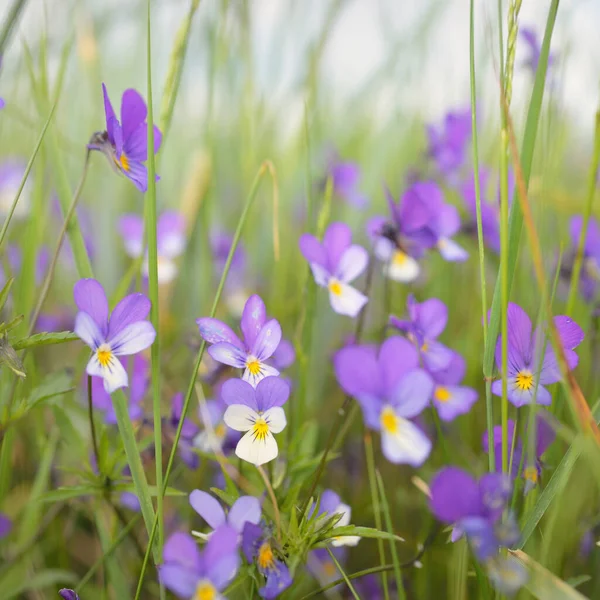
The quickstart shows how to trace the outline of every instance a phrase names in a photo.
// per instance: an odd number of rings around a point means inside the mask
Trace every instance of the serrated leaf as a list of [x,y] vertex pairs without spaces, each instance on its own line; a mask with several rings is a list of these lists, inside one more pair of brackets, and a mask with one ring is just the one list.
[[18,350],[40,346],[64,343],[79,340],[79,338],[75,333],[67,331],[52,333],[43,333],[35,334],[26,338],[19,340],[13,344],[13,349]]
[[20,359],[16,353],[14,348],[9,344],[6,338],[2,337],[0,340],[0,365],[5,364],[18,376],[24,378],[26,377],[25,369]]
[[8,279],[8,280],[5,284],[1,292],[0,293],[0,311],[2,310],[6,302],[9,293],[13,283],[14,283],[14,278],[12,277]]

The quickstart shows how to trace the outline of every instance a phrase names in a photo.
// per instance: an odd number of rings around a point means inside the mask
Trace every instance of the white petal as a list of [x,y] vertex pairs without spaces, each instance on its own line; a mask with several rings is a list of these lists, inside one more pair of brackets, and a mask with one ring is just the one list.
[[336,276],[343,282],[349,283],[361,274],[367,266],[369,257],[368,256],[368,252],[360,246],[356,245],[352,245],[344,251],[340,259],[337,269]]
[[279,433],[286,427],[287,423],[285,414],[284,410],[280,407],[274,407],[269,409],[263,413],[262,417],[267,423],[269,427],[269,431],[273,433]]
[[94,350],[104,341],[101,333],[96,323],[89,314],[80,311],[76,316],[74,330],[75,334],[79,336],[84,342]]
[[89,375],[102,377],[104,385],[105,391],[109,394],[122,387],[128,387],[128,375],[121,362],[113,355],[107,365],[103,367],[99,362],[95,353],[88,363],[86,371]]
[[360,536],[339,536],[332,539],[331,545],[335,547],[346,546],[356,546],[360,540]]
[[148,321],[137,321],[127,326],[116,334],[109,342],[116,356],[135,354],[149,347],[155,341],[156,333],[152,324]]
[[[174,261],[169,258],[159,255],[157,262],[158,283],[162,285],[169,283],[175,278],[178,272],[178,268]],[[149,276],[149,268],[147,256],[142,266],[142,273],[147,279]]]
[[330,276],[329,272],[325,268],[320,265],[316,263],[310,263],[310,267],[312,271],[315,281],[318,285],[322,287],[326,287]]
[[386,237],[378,236],[374,242],[373,250],[376,257],[380,260],[385,262],[389,261],[394,253],[396,247],[392,241]]
[[419,428],[410,421],[403,419],[399,419],[398,428],[397,432],[392,434],[384,430],[381,431],[382,443],[382,450],[387,459],[394,463],[405,463],[416,467],[421,466],[428,456],[431,450],[431,442]]
[[443,258],[448,261],[464,261],[469,257],[468,252],[465,250],[455,242],[449,238],[441,238],[438,242],[438,249]]
[[420,270],[418,262],[413,258],[402,252],[397,250],[389,261],[384,265],[384,274],[392,280],[400,282],[410,282],[415,280],[419,274]]
[[351,286],[341,282],[336,282],[337,291],[340,293],[335,293],[330,289],[329,293],[331,306],[335,312],[352,317],[356,317],[357,315],[367,302],[368,298],[363,294]]
[[240,440],[237,445],[235,452],[238,457],[257,466],[267,463],[276,458],[278,454],[278,448],[277,443],[270,430],[264,438],[255,438],[253,431],[248,431]]
[[351,514],[351,506],[341,503],[333,512],[333,514],[338,514],[342,515],[339,521],[337,522],[336,527],[346,526],[350,524]]
[[237,431],[247,431],[251,429],[256,421],[261,417],[251,408],[245,405],[239,404],[234,404],[229,406],[228,406],[224,414],[223,419],[227,426]]

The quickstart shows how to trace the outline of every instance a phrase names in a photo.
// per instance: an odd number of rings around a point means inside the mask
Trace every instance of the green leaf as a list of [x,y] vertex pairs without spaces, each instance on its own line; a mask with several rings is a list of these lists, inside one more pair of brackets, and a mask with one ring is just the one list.
[[367,527],[359,527],[350,525],[350,526],[339,527],[332,529],[330,533],[331,538],[343,536],[358,536],[362,538],[370,538],[402,542],[406,541],[403,538],[387,532]]
[[63,343],[78,340],[79,338],[75,333],[67,331],[62,332],[52,333],[39,333],[20,340],[13,344],[13,348],[16,350],[20,350],[33,347]]
[[47,492],[40,497],[40,501],[46,503],[55,503],[86,496],[100,496],[104,491],[102,487],[90,485],[78,485],[80,486],[63,487]]
[[2,600],[8,600],[15,597],[24,597],[26,592],[48,588],[57,588],[61,585],[74,584],[77,580],[76,575],[69,571],[56,569],[47,569],[39,572],[33,575],[21,576],[15,586],[10,589],[4,579],[0,584],[0,589],[2,589]]
[[232,495],[225,492],[215,487],[210,487],[210,491],[217,496],[224,502],[229,506],[233,505],[237,499],[237,496]]
[[6,338],[2,337],[0,340],[0,365],[5,364],[18,376],[22,378],[26,377],[25,370],[21,360],[13,348],[8,342]]
[[13,283],[14,283],[14,278],[12,277],[8,279],[8,280],[5,284],[1,292],[0,293],[0,310],[2,310],[3,309],[9,294],[11,288]]
[[17,326],[23,321],[24,317],[23,315],[19,315],[6,323],[0,324],[0,334],[4,334]]

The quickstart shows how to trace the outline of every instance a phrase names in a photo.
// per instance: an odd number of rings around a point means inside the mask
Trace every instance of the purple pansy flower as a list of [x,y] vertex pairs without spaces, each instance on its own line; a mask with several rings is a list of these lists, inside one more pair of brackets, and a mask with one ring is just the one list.
[[408,341],[400,337],[390,337],[382,344],[378,355],[370,346],[352,346],[341,349],[334,357],[334,366],[337,379],[344,391],[354,397],[361,405],[366,425],[370,428],[381,432],[383,454],[392,462],[409,464],[416,467],[422,465],[430,453],[431,443],[419,427],[410,421],[427,407],[433,391],[433,382],[428,374],[418,367],[419,361],[418,353]]
[[430,124],[426,128],[428,140],[428,147],[427,154],[434,162],[439,173],[451,183],[455,183],[460,169],[464,164],[467,157],[467,147],[471,138],[472,126],[471,106],[461,110],[453,111],[447,113],[442,124],[438,126]]
[[193,537],[186,533],[178,532],[170,536],[163,549],[163,564],[158,567],[160,582],[178,597],[187,600],[195,600],[207,598],[214,600],[224,600],[221,592],[234,577],[239,566],[238,545],[238,533],[228,525],[223,525],[213,532],[202,552],[197,546]]
[[12,528],[12,522],[9,517],[2,513],[0,513],[0,539],[6,537],[10,532]]
[[267,599],[275,598],[292,584],[292,579],[288,569],[284,562],[276,558],[270,538],[263,530],[261,526],[251,523],[246,523],[242,535],[242,548],[248,562],[251,563],[256,562],[259,571],[266,579],[266,584],[258,590],[261,597]]
[[[185,228],[185,220],[182,214],[172,211],[166,211],[160,216],[157,223],[157,250],[158,256],[157,267],[159,284],[165,284],[170,282],[176,277],[178,270],[175,259],[183,253],[186,241]],[[144,244],[144,227],[142,218],[134,214],[126,214],[120,218],[118,226],[127,254],[132,258],[138,258],[145,254],[142,270],[144,277],[148,278],[148,259]]]
[[[149,380],[149,367],[148,360],[141,354],[137,354],[126,361],[119,359],[124,369],[131,373],[131,379],[129,387],[129,399],[128,406],[129,416],[132,421],[136,421],[142,418],[143,414],[142,402],[148,386]],[[108,425],[116,425],[117,421],[110,395],[104,389],[103,381],[98,378],[92,378],[92,399],[94,408],[103,412],[105,421]],[[84,385],[87,395],[87,378],[84,378]],[[133,367],[130,372],[127,368],[128,363]]]
[[282,371],[290,367],[295,362],[296,354],[294,347],[291,341],[286,339],[282,339],[279,345],[271,357],[270,362],[274,367],[280,371]]
[[[600,228],[595,218],[590,216],[584,242],[582,268],[580,278],[580,290],[585,300],[590,302],[595,298],[600,280]],[[570,220],[570,234],[573,251],[575,254],[578,248],[579,240],[583,226],[583,216],[577,215]]]
[[156,333],[151,323],[145,320],[151,308],[151,303],[143,294],[137,293],[127,296],[117,304],[109,319],[108,302],[102,285],[96,279],[81,279],[74,285],[74,298],[79,311],[76,317],[74,332],[92,349],[93,354],[88,363],[86,371],[89,375],[103,377],[105,391],[110,394],[117,389],[128,385],[128,375],[117,356],[136,354],[149,347],[154,341]]
[[[146,121],[147,111],[146,103],[138,92],[133,89],[128,89],[123,93],[121,107],[121,123],[117,118],[111,103],[104,83],[102,83],[106,121],[106,131],[94,135],[87,147],[91,150],[102,151],[107,157],[111,166],[118,172],[122,173],[132,181],[141,192],[147,191],[148,177],[146,166],[142,163],[148,159],[148,125]],[[158,152],[161,145],[162,135],[159,129],[154,125],[154,155]]]
[[[513,450],[511,475],[514,479],[518,474],[524,452],[525,461],[523,467],[522,476],[525,480],[525,493],[529,492],[539,482],[544,465],[541,459],[546,450],[552,443],[557,435],[548,421],[550,417],[546,411],[540,410],[536,416],[535,444],[533,462],[529,461],[527,445],[520,436],[515,441]],[[502,426],[494,426],[493,431],[493,440],[495,453],[496,471],[502,471]],[[508,461],[510,463],[510,453],[513,446],[513,440],[516,433],[516,423],[509,418],[508,425],[507,445],[509,454]],[[484,452],[489,453],[489,445],[488,432],[487,429],[482,438]]]
[[457,416],[468,413],[473,405],[478,400],[478,395],[475,389],[459,385],[463,380],[466,370],[466,365],[465,361],[460,354],[453,352],[452,359],[447,367],[432,373],[435,384],[433,395],[433,403],[437,411],[440,418],[444,421],[453,421]]
[[254,388],[248,383],[239,379],[231,379],[225,382],[222,388],[222,398],[228,406],[223,418],[228,427],[245,433],[236,446],[235,452],[238,457],[258,466],[275,459],[279,453],[277,443],[273,435],[281,432],[287,424],[285,413],[282,407],[288,399],[290,391],[287,383],[278,377],[266,377]]
[[408,319],[400,319],[394,316],[390,316],[390,324],[407,335],[409,340],[418,350],[424,366],[429,372],[436,372],[447,368],[454,357],[455,353],[437,340],[438,336],[444,331],[448,318],[448,311],[446,306],[441,300],[433,298],[420,303],[416,302],[414,295],[410,294],[407,299]]
[[[337,515],[341,515],[335,526],[342,527],[350,525],[351,517],[351,507],[341,501],[340,496],[332,490],[328,489],[323,491],[320,498],[318,515],[327,514],[331,516]],[[356,546],[360,540],[360,536],[339,536],[332,539],[331,544],[334,547],[349,546]]]
[[242,496],[237,499],[226,514],[220,503],[211,495],[203,491],[197,489],[192,491],[189,497],[189,502],[192,507],[206,522],[211,527],[213,531],[207,534],[196,532],[191,532],[195,535],[203,539],[207,539],[222,525],[226,524],[237,532],[240,536],[237,540],[241,541],[241,535],[245,524],[248,523],[259,524],[261,517],[261,505],[259,499],[253,496]]
[[[199,457],[194,451],[194,440],[199,432],[199,427],[190,419],[186,417],[182,426],[181,435],[177,449],[179,456],[189,468],[196,469],[199,464]],[[166,420],[164,429],[167,436],[174,437],[182,416],[184,397],[182,393],[177,393],[172,397],[171,404],[171,411],[170,416]]]
[[[550,342],[539,328],[532,332],[531,320],[521,307],[509,302],[508,309],[508,371],[505,375],[508,383],[508,399],[514,406],[519,407],[532,402],[537,391],[537,403],[543,405],[551,405],[551,395],[544,386],[559,381],[561,377],[558,361]],[[584,331],[568,316],[556,316],[553,320],[563,347],[569,370],[575,368],[578,362],[578,357],[574,350],[584,339]],[[502,369],[502,337],[498,336],[495,355],[498,369]],[[502,379],[492,383],[492,392],[496,395],[502,396]],[[541,370],[537,374],[536,370],[541,363]]]
[[[24,174],[26,170],[26,162],[18,158],[10,158],[3,160],[0,164],[0,216],[6,217],[10,210],[19,188]],[[32,187],[30,178],[28,178],[22,191],[20,197],[13,214],[13,219],[21,219],[28,215],[31,202]]]
[[351,243],[352,234],[350,228],[344,223],[337,222],[329,225],[321,242],[311,234],[304,234],[300,237],[299,244],[302,254],[309,264],[316,282],[320,286],[328,289],[330,302],[334,311],[340,314],[355,317],[368,301],[367,297],[349,284],[363,272],[367,266],[369,258],[367,252],[363,247]]
[[[541,43],[537,36],[537,32],[531,27],[519,27],[519,34],[525,43],[528,54],[527,58],[523,61],[523,65],[527,67],[535,75],[538,67],[541,54]],[[549,53],[548,60],[548,70],[555,61],[555,56],[551,53]]]
[[58,591],[59,594],[63,600],[80,600],[78,595],[74,590],[65,588]]
[[359,184],[361,176],[359,164],[352,162],[342,162],[335,159],[330,165],[328,171],[328,176],[331,177],[334,193],[349,204],[360,209],[364,208],[368,203],[368,199],[359,189]]
[[244,370],[243,379],[249,382],[254,387],[265,377],[271,375],[279,375],[279,371],[267,363],[278,347],[282,336],[281,328],[277,319],[271,319],[267,321],[266,308],[261,298],[255,294],[248,299],[245,305],[241,321],[241,328],[244,338],[243,343],[231,328],[221,321],[213,318],[201,318],[196,321],[201,335],[210,345],[208,352],[216,361]]

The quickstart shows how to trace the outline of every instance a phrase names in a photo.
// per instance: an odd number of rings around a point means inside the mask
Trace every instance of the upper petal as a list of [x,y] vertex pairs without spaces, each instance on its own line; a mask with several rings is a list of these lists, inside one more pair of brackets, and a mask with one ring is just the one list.
[[142,256],[144,244],[143,239],[143,221],[137,214],[126,214],[121,217],[118,222],[118,229],[123,240],[126,252],[130,257],[135,258]]
[[112,130],[111,132],[110,122],[117,121],[110,99],[108,95],[107,89],[104,83],[102,83],[103,96],[106,121],[107,125],[107,132],[109,136],[109,141],[114,144],[114,138]]
[[352,236],[350,227],[346,224],[341,222],[334,222],[326,229],[323,239],[323,245],[327,260],[328,270],[333,273],[337,271],[340,260],[344,252],[350,245]]
[[108,304],[104,290],[101,284],[96,279],[81,279],[74,285],[74,300],[79,310],[88,314],[93,319],[102,335],[106,336],[107,332],[108,314]]
[[280,324],[276,319],[272,319],[263,325],[258,334],[252,347],[252,354],[256,356],[259,361],[264,361],[271,357],[281,341],[282,333]]
[[225,522],[225,513],[219,502],[211,495],[201,490],[195,489],[190,493],[189,500],[191,506],[206,522],[214,530]]
[[252,385],[241,379],[233,378],[226,381],[221,388],[221,396],[224,402],[228,405],[234,405],[241,404],[249,407],[256,411],[259,411],[257,403],[255,390]]
[[196,322],[198,326],[200,334],[207,343],[214,344],[220,342],[228,342],[241,349],[244,346],[238,337],[228,325],[217,319],[208,317],[206,318],[199,318]]
[[246,522],[257,524],[260,522],[261,516],[261,505],[259,499],[253,496],[241,496],[236,500],[228,514],[228,523],[240,534]]
[[310,263],[315,263],[325,268],[326,266],[327,259],[324,247],[313,235],[307,233],[300,236],[299,243],[300,250],[305,259]]
[[149,347],[154,341],[156,336],[156,332],[150,322],[146,321],[137,321],[120,330],[118,334],[113,337],[109,340],[113,353],[117,356],[135,354]]
[[208,577],[219,591],[223,589],[234,577],[239,566],[239,555],[238,550],[239,532],[229,525],[225,524],[217,528],[211,536],[205,548],[203,555],[205,565],[206,573]]
[[110,318],[107,337],[109,340],[113,338],[129,325],[146,319],[151,309],[151,302],[143,293],[134,293],[123,298],[116,306],[112,313]]
[[440,300],[436,298],[431,298],[417,305],[418,306],[417,315],[418,324],[425,338],[434,339],[438,337],[444,330],[446,326],[448,318],[448,311],[446,305]]
[[383,388],[389,396],[393,393],[399,381],[405,374],[418,366],[419,362],[418,353],[412,344],[406,339],[400,336],[392,336],[384,341],[380,348],[378,360],[381,371]]
[[199,573],[190,570],[176,563],[166,563],[158,566],[159,579],[165,587],[177,595],[181,598],[192,598],[195,592],[199,578]]
[[398,416],[405,418],[411,418],[416,416],[422,412],[428,405],[433,392],[434,385],[433,381],[428,373],[421,369],[415,369],[402,377],[393,391],[390,399]]
[[259,296],[255,294],[250,297],[245,304],[241,320],[241,327],[247,348],[253,348],[257,337],[266,321],[266,308],[264,302]]
[[340,258],[336,273],[336,278],[340,279],[343,282],[348,283],[352,281],[362,273],[367,266],[369,258],[368,253],[363,247],[356,245],[352,245],[344,251]]
[[133,132],[145,121],[147,114],[147,109],[145,101],[135,89],[128,89],[123,92],[121,107],[121,120],[124,140],[127,141]]
[[[508,328],[508,344],[509,362],[511,369],[517,371],[525,366],[530,364],[532,355],[531,339],[532,330],[531,321],[523,309],[515,303],[509,303],[507,312]],[[498,368],[501,369],[502,365],[501,356],[501,336],[499,336],[496,348],[496,360]]]
[[446,467],[437,473],[430,485],[430,508],[437,519],[448,524],[454,523],[468,516],[480,514],[481,510],[480,496],[478,484],[473,477],[461,469],[454,467]]
[[185,234],[185,220],[182,214],[174,211],[166,211],[160,216],[157,226],[157,238],[158,254],[162,257],[171,258],[175,258],[180,255],[184,251],[186,239]]
[[355,397],[362,394],[366,394],[377,397],[381,397],[383,388],[382,376],[375,356],[372,350],[365,346],[351,346],[340,349],[333,358],[335,374],[338,382],[345,392]]
[[279,377],[273,376],[269,376],[262,379],[258,384],[255,391],[256,397],[256,403],[260,411],[264,412],[273,407],[281,407],[288,400],[290,392],[289,384]]

